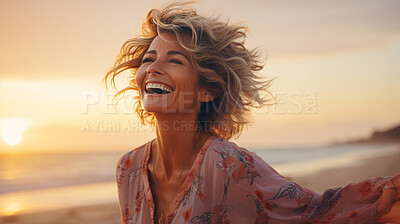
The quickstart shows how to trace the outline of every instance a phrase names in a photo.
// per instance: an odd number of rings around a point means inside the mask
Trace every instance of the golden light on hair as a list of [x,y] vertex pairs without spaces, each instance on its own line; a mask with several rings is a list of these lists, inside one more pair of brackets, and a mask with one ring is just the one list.
[[[139,92],[138,86],[135,82],[136,72],[141,65],[143,57],[153,40],[162,33],[174,34],[179,44],[191,54],[192,63],[198,74],[200,85],[206,88],[210,91],[214,91],[217,96],[213,101],[202,103],[198,116],[201,129],[227,139],[234,137],[239,137],[243,129],[250,121],[250,109],[270,105],[274,97],[268,90],[273,79],[265,79],[258,73],[263,67],[265,61],[262,57],[262,53],[258,49],[250,50],[244,46],[248,26],[238,23],[231,24],[221,20],[217,17],[205,17],[197,14],[196,10],[191,8],[189,3],[171,3],[163,8],[150,10],[145,21],[142,26],[142,35],[127,40],[122,46],[115,65],[107,74],[104,79],[107,86],[107,80],[115,90],[114,80],[117,75],[127,70],[131,71],[130,85],[117,92],[115,99],[121,99],[127,91]],[[155,126],[156,120],[153,113],[147,112],[143,107],[139,97],[136,97],[134,109],[142,123]]]

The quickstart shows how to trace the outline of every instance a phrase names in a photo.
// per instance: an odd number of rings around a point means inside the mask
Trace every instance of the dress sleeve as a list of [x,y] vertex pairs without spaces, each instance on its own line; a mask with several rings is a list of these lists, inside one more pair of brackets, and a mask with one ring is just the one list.
[[304,188],[280,175],[270,166],[254,153],[248,151],[235,145],[224,145],[218,152],[219,156],[216,166],[223,177],[220,178],[224,180],[223,194],[226,199],[224,203],[227,213],[226,220],[233,223],[239,220],[246,220],[246,223],[366,223],[376,223],[376,216],[378,200],[382,194],[384,185],[391,179],[387,178],[378,178],[365,180],[357,183],[352,183],[342,188],[328,189],[321,195],[311,190]]
[[129,222],[127,221],[132,219],[132,213],[129,208],[130,208],[129,203],[129,177],[130,169],[132,165],[132,158],[130,157],[130,153],[126,153],[121,156],[117,162],[116,173],[116,179],[118,191],[119,202],[120,212],[121,210],[122,223],[125,224]]
[[253,200],[258,220],[270,220],[264,223],[375,223],[375,219],[377,208],[377,202],[383,191],[383,186],[388,182],[389,178],[378,178],[365,180],[358,183],[352,183],[342,188],[327,189],[322,195],[302,187],[280,175],[271,167],[260,158],[254,154],[254,168],[263,178],[256,179],[251,187],[252,191],[248,196]]

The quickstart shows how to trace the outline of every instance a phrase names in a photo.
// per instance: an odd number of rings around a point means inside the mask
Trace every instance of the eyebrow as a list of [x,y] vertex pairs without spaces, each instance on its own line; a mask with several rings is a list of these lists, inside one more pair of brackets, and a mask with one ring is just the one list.
[[[178,51],[169,51],[168,50],[167,55],[173,55],[178,54],[183,56],[189,61],[190,61],[188,57],[189,56],[187,56],[184,54]],[[157,54],[157,51],[156,50],[152,50],[145,53],[146,54]]]

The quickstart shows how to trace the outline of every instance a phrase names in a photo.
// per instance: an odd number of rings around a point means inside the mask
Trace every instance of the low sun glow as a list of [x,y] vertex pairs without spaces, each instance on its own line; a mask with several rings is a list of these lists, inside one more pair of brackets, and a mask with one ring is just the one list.
[[1,215],[7,216],[11,215],[14,215],[20,211],[21,209],[21,207],[19,203],[17,202],[9,202],[11,203],[6,203],[2,206],[0,206],[1,210],[0,216]]
[[2,120],[1,125],[1,131],[5,142],[9,145],[15,145],[21,142],[21,141],[23,137],[23,132],[28,128],[29,124],[29,123],[26,119],[18,118],[10,118]]

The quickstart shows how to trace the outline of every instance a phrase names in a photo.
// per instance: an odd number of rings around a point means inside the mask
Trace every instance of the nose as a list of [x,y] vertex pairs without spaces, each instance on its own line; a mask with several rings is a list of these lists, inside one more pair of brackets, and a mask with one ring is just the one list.
[[146,72],[148,74],[156,74],[161,75],[163,74],[161,65],[160,64],[159,60],[157,60],[155,61],[148,66]]

